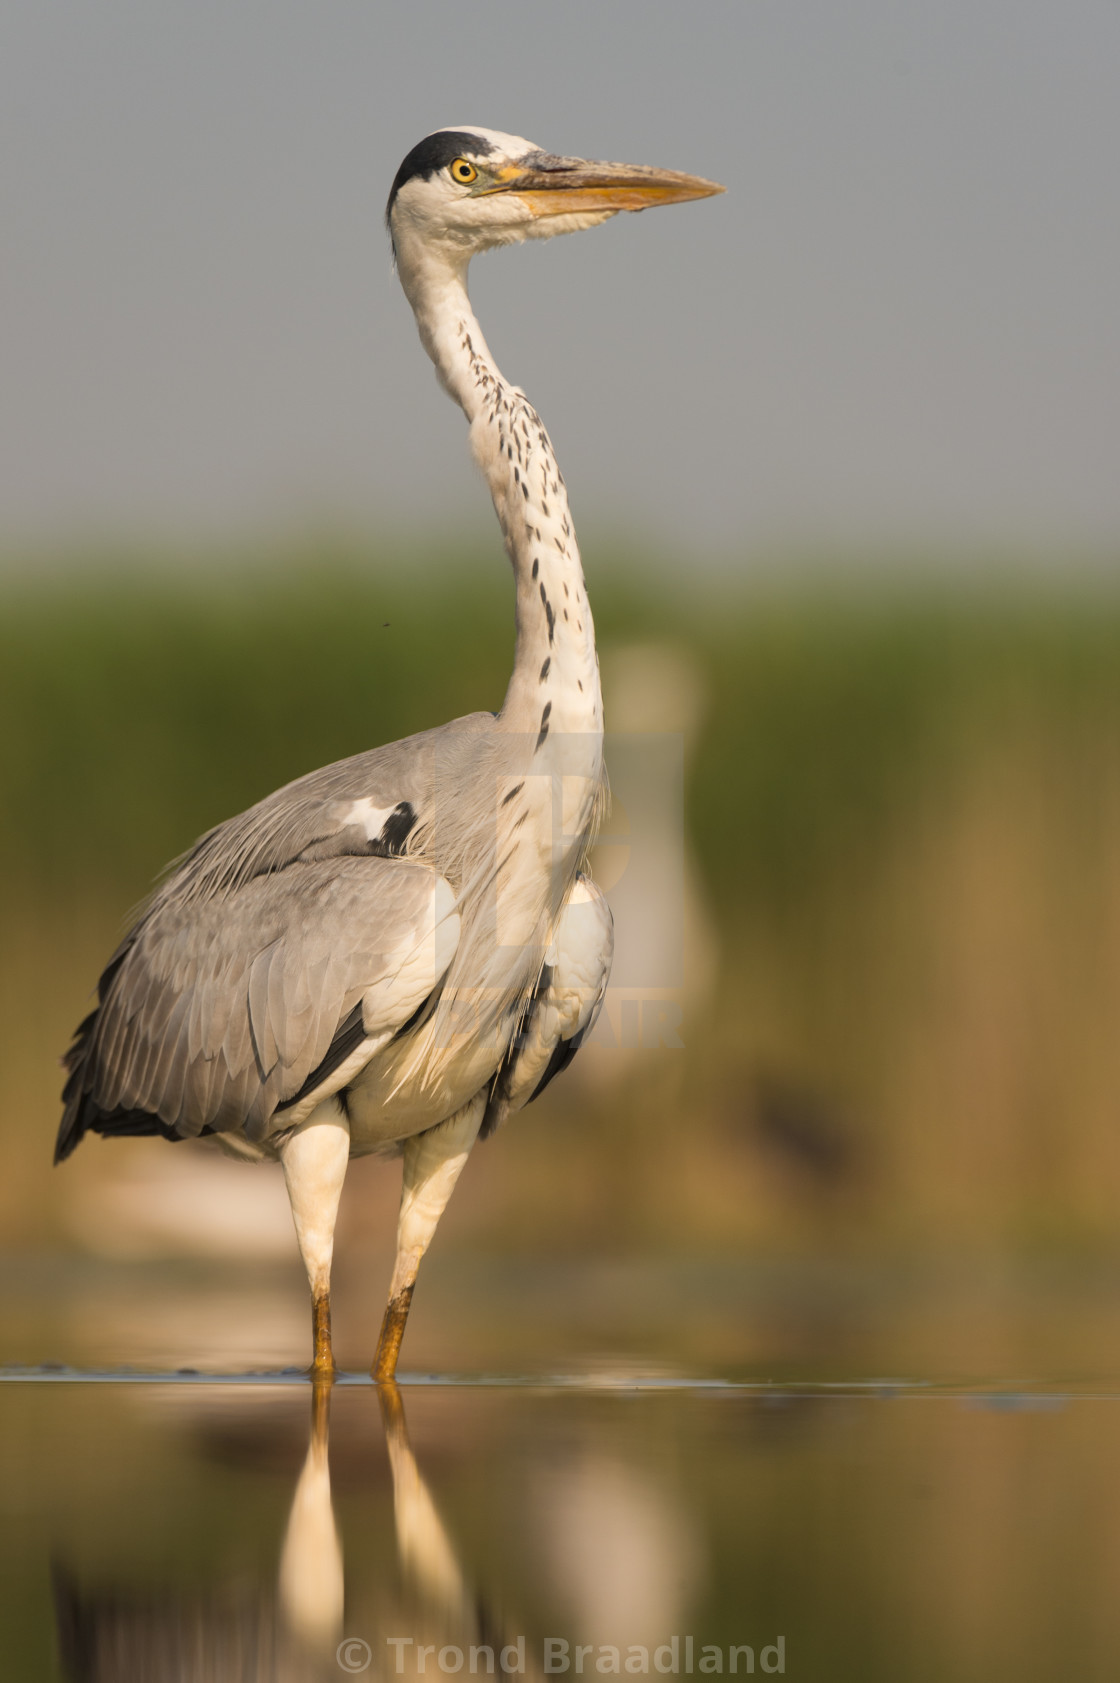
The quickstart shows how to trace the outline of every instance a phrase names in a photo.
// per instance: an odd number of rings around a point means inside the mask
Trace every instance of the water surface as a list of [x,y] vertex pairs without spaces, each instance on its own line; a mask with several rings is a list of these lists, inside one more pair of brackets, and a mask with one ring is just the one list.
[[[822,1293],[802,1276],[708,1278],[707,1310],[675,1344],[672,1332],[700,1276],[605,1274],[581,1330],[548,1307],[589,1301],[575,1275],[510,1278],[508,1267],[457,1291],[435,1268],[413,1351],[501,1349],[504,1362],[412,1371],[398,1393],[382,1396],[359,1371],[317,1396],[289,1361],[286,1280],[275,1322],[263,1316],[252,1370],[229,1362],[233,1334],[270,1295],[259,1281],[245,1297],[199,1280],[100,1276],[90,1291],[28,1299],[4,1335],[0,1409],[3,1676],[32,1680],[243,1680],[466,1675],[495,1666],[527,1677],[629,1675],[750,1675],[829,1680],[1109,1677],[1120,1672],[1120,1389],[1091,1351],[1106,1353],[1115,1313],[1108,1288],[957,1289],[906,1295],[832,1272]],[[131,1370],[109,1361],[132,1280]],[[185,1303],[221,1333],[191,1344]],[[39,1366],[46,1344],[68,1359]]]

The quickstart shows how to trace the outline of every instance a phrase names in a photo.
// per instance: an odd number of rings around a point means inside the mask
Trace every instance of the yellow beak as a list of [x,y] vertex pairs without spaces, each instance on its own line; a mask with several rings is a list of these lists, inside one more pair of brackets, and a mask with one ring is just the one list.
[[725,192],[722,185],[695,176],[641,166],[549,156],[528,169],[515,164],[499,170],[497,183],[482,190],[487,194],[511,191],[524,201],[536,218],[593,212],[639,211],[654,206],[685,202]]

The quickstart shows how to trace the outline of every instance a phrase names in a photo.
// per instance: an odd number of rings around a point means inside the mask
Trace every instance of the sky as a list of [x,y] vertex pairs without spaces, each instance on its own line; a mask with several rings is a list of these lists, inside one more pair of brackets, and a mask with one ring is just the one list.
[[0,47],[0,549],[124,539],[195,543],[315,529],[490,534],[493,514],[468,458],[462,420],[437,388],[390,265],[382,208],[399,158],[431,128],[470,122],[525,135],[553,151],[683,168],[724,182],[725,197],[615,220],[594,232],[480,258],[471,271],[473,303],[503,372],[526,389],[549,425],[580,521],[632,543],[696,559],[776,546],[1002,545],[1063,555],[1120,540],[1120,6],[1113,0],[719,0],[566,0],[566,4],[251,0],[4,0]]

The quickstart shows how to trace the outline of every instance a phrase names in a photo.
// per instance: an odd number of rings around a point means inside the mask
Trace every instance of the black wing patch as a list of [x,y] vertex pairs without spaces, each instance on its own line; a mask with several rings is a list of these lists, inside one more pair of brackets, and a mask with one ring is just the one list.
[[578,1051],[583,1039],[583,1033],[581,1030],[569,1040],[561,1040],[556,1044],[540,1080],[525,1105],[535,1101],[555,1077],[568,1067]]
[[[125,1110],[118,1108],[111,1111],[104,1111],[85,1093],[75,1114],[74,1130],[65,1138],[60,1134],[54,1160],[56,1164],[67,1158],[87,1131],[106,1137],[160,1137],[172,1143],[180,1142],[184,1137],[172,1126],[153,1113],[140,1110]],[[212,1134],[214,1129],[207,1127],[200,1131],[205,1134]]]
[[[496,1074],[478,1137],[481,1142],[488,1139],[504,1121],[508,1113],[508,1097],[511,1069],[517,1058],[523,1040],[517,1035],[512,1043],[506,1061]],[[577,1031],[570,1039],[557,1041],[538,1083],[521,1107],[525,1108],[539,1097],[552,1080],[571,1064],[588,1031],[586,1027]],[[539,989],[543,992],[551,984],[551,970],[545,965]],[[520,1033],[523,1037],[531,1019],[527,1019]]]
[[298,1091],[275,1108],[277,1115],[296,1105],[323,1084],[358,1048],[367,1037],[362,1011],[362,1004],[360,1000],[338,1026],[322,1061],[308,1076]]
[[399,857],[404,853],[408,838],[417,823],[417,813],[409,801],[400,801],[385,821],[378,836],[369,845],[369,853],[384,857]]
[[408,840],[417,823],[417,812],[410,801],[400,801],[392,810],[384,821],[377,835],[370,839],[363,835],[358,824],[348,824],[342,831],[334,830],[318,837],[306,845],[298,856],[299,862],[310,863],[341,857],[373,857],[391,858],[404,856]]

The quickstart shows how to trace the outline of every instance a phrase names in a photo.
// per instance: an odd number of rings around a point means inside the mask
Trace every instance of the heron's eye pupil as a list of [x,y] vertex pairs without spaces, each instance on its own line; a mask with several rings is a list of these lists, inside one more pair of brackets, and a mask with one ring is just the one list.
[[467,159],[457,158],[452,163],[450,168],[453,179],[462,184],[469,184],[477,179],[477,170]]

